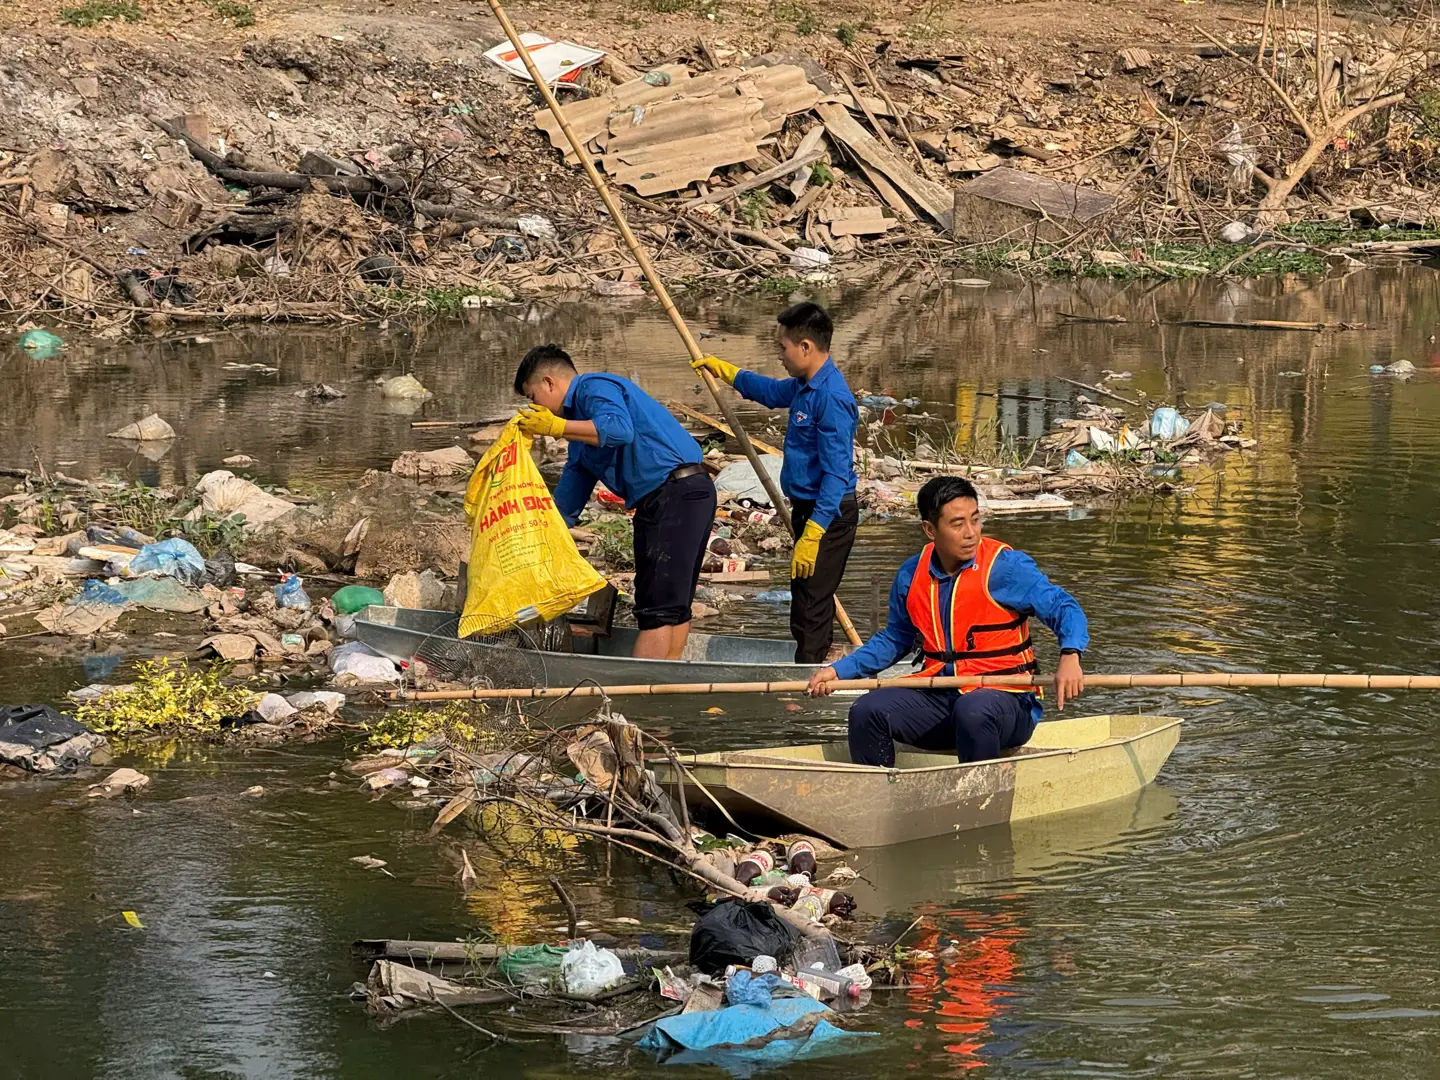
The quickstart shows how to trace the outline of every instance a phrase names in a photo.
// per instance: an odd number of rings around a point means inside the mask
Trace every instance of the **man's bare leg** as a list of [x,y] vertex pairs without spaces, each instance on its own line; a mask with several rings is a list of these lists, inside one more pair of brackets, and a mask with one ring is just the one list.
[[639,631],[633,653],[634,658],[657,659],[665,659],[670,657],[672,634],[676,628],[671,625]]
[[671,627],[672,633],[668,658],[673,660],[681,658],[688,639],[691,623],[687,621],[683,624]]

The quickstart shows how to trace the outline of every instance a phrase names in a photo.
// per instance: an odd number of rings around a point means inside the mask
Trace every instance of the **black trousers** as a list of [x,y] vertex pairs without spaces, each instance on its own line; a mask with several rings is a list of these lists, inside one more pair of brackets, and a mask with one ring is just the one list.
[[[815,571],[809,578],[791,580],[791,632],[797,643],[795,663],[823,664],[833,642],[835,613],[835,593],[843,577],[858,525],[858,507],[854,494],[848,494],[841,500],[839,511],[820,541]],[[791,503],[792,527],[795,538],[800,537],[815,507],[814,501],[794,499]]]
[[848,737],[852,763],[893,767],[896,741],[928,751],[955,750],[959,763],[994,759],[1007,749],[1025,744],[1034,733],[1033,697],[1003,690],[982,687],[964,694],[891,687],[863,694],[850,708]]
[[669,479],[637,502],[634,517],[634,555],[636,570],[634,598],[636,620],[641,631],[690,623],[693,602],[717,506],[717,492],[709,475],[703,472],[678,479]]

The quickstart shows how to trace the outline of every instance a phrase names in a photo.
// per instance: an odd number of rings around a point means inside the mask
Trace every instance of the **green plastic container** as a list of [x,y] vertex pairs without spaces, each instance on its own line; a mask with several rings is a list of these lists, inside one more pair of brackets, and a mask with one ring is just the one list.
[[383,605],[385,601],[382,593],[376,589],[355,585],[349,585],[341,588],[331,596],[332,605],[339,614],[352,614],[372,605]]

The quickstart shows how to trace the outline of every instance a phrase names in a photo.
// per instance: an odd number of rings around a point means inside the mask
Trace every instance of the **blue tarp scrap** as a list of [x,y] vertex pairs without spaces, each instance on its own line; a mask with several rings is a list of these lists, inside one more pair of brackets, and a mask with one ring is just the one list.
[[[706,1064],[720,1067],[740,1078],[797,1061],[856,1052],[871,1048],[862,1042],[877,1033],[845,1031],[822,1017],[833,1012],[827,1006],[808,997],[774,999],[769,1008],[749,1005],[733,1005],[717,1010],[660,1019],[637,1045],[660,1053],[664,1064]],[[821,1014],[811,1029],[793,1038],[778,1038],[754,1047],[745,1044],[775,1035],[815,1014]]]

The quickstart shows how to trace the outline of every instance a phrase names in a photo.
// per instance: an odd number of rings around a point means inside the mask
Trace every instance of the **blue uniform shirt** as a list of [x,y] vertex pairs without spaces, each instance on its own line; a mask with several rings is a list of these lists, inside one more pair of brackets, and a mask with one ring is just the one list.
[[624,501],[632,509],[638,501],[659,487],[676,467],[703,461],[699,444],[661,404],[628,379],[610,374],[584,373],[573,378],[564,401],[562,415],[566,420],[586,420],[594,422],[600,446],[570,441],[566,465],[553,493],[555,504],[567,524],[573,525],[588,501],[597,481],[601,481]]
[[789,420],[785,436],[781,488],[787,497],[815,502],[815,508],[809,519],[827,529],[838,514],[842,498],[856,489],[856,474],[853,467],[853,450],[859,414],[853,395],[833,360],[829,358],[808,382],[797,378],[775,379],[743,370],[737,375],[734,386],[744,397],[771,408],[789,407]]
[[[994,560],[988,585],[993,600],[1025,617],[1037,617],[1056,634],[1061,648],[1084,651],[1089,645],[1088,621],[1078,602],[1062,588],[1049,581],[1030,556],[1014,549],[1002,550]],[[922,640],[908,613],[907,600],[920,558],[919,553],[903,563],[891,587],[887,625],[862,646],[833,665],[841,680],[877,675],[917,648]],[[948,611],[957,575],[978,572],[972,559],[953,574],[945,574],[937,557],[931,559],[930,572],[939,584],[938,609]],[[1038,723],[1043,709],[1035,695],[1024,695],[1030,700],[1032,715]],[[945,624],[945,651],[953,650],[950,624]],[[936,675],[953,676],[954,664],[948,664]]]

